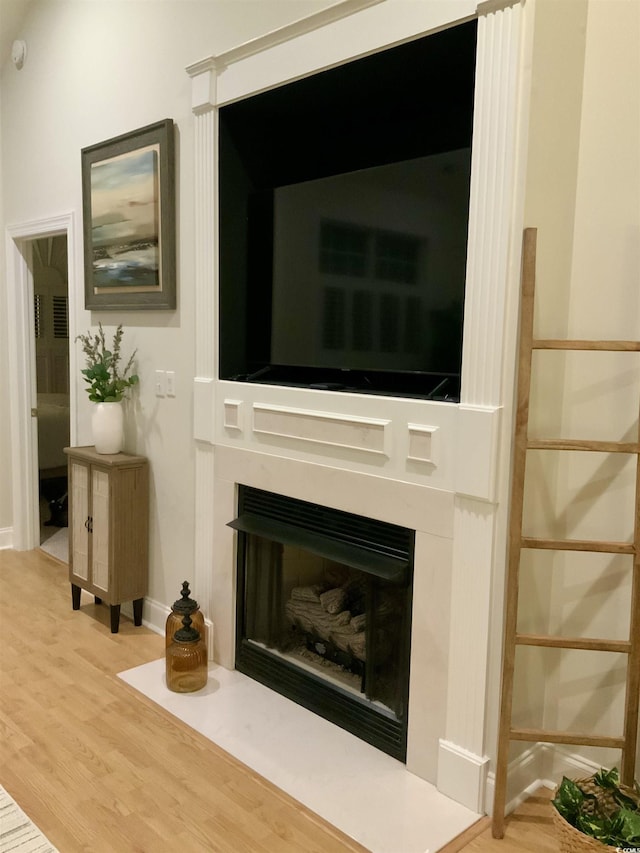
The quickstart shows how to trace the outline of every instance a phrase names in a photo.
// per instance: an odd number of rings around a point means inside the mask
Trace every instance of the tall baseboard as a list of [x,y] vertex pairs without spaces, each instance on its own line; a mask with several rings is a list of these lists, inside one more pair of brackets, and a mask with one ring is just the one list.
[[[555,788],[565,775],[571,778],[579,778],[591,776],[600,767],[593,762],[560,746],[536,742],[509,763],[507,781],[506,814],[510,813],[540,787]],[[486,814],[492,815],[495,786],[495,771],[489,771],[486,782],[484,810]]]
[[0,550],[13,548],[13,527],[6,528],[0,529]]
[[485,788],[489,759],[485,757],[478,756],[462,748],[451,742],[441,739],[439,743],[437,787],[440,792],[473,811],[479,814],[483,813],[485,798]]
[[[532,793],[543,784],[546,777],[545,769],[547,758],[547,750],[552,748],[542,743],[536,743],[527,748],[518,756],[509,763],[507,779],[506,813],[510,813]],[[487,814],[492,815],[495,790],[495,771],[490,771],[487,778],[484,809]]]
[[[161,634],[165,634],[165,623],[171,609],[149,597],[145,597],[143,605],[143,625],[156,633]],[[121,612],[129,618],[133,619],[133,615],[132,602],[126,602],[122,604]]]

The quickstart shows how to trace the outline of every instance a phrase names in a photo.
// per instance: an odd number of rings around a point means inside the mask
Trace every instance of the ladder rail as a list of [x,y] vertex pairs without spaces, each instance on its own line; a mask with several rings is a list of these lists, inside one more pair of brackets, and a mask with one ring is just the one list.
[[[640,455],[638,455],[636,467],[634,537],[636,548],[632,570],[631,615],[629,634],[631,649],[629,654],[626,679],[626,692],[624,716],[624,733],[625,745],[622,750],[621,767],[621,781],[631,787],[634,780],[635,764],[638,741],[638,722],[640,711]],[[640,412],[639,410],[638,425],[638,439],[640,443]]]
[[[640,352],[640,341],[607,341],[535,339],[533,332],[537,229],[526,228],[523,235],[521,281],[521,302],[509,524],[505,589],[502,676],[492,826],[492,835],[501,839],[504,834],[509,746],[512,741],[546,742],[621,749],[621,779],[627,786],[633,783],[638,737],[638,723],[640,712],[640,416],[637,441],[617,442],[569,439],[528,439],[532,360],[533,350],[554,350]],[[528,450],[590,451],[636,455],[635,511],[633,539],[631,543],[526,537],[522,535],[525,478]],[[633,555],[630,627],[628,640],[553,636],[517,632],[521,554],[523,549],[545,549]],[[526,646],[620,653],[627,654],[623,730],[622,735],[602,735],[512,726],[513,695],[516,651],[518,646]]]
[[[522,283],[519,346],[516,397],[510,527],[509,534],[505,596],[505,638],[515,635],[517,627],[519,576],[524,495],[524,488],[528,435],[529,405],[529,389],[531,376],[537,231],[529,228],[524,231],[522,258]],[[495,837],[502,838],[504,833],[508,755],[509,751],[516,644],[505,641],[503,645],[503,665],[494,795],[493,832]]]

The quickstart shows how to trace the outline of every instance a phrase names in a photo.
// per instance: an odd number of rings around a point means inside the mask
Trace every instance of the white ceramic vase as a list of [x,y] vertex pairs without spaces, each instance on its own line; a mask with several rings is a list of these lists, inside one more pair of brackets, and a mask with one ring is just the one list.
[[122,451],[124,444],[124,416],[122,401],[117,402],[95,403],[92,415],[92,429],[95,448],[98,454],[115,454]]

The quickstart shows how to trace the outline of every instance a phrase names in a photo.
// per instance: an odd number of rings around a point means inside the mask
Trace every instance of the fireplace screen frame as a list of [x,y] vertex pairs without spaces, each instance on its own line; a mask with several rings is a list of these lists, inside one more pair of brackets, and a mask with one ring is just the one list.
[[[406,763],[408,721],[409,683],[415,532],[410,529],[238,484],[238,517],[227,524],[237,531],[236,669],[401,761]],[[285,656],[247,638],[246,588],[246,571],[249,540],[251,536],[301,548],[369,576],[368,588],[375,590],[388,587],[401,591],[403,610],[398,630],[400,639],[394,666],[400,687],[395,710],[345,688],[292,662]],[[367,638],[368,648],[372,649],[371,632]],[[363,682],[372,676],[365,671]]]

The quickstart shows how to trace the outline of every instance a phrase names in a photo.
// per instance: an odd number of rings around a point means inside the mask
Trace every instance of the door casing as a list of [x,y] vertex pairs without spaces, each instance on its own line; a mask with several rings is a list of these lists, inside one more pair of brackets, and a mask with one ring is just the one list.
[[[31,242],[36,239],[64,235],[67,241],[69,304],[69,365],[70,377],[75,376],[76,364],[75,349],[70,346],[76,335],[74,307],[78,290],[74,212],[67,212],[60,215],[10,226],[6,230],[8,347],[12,474],[13,549],[29,550],[39,546],[39,508],[37,442],[37,422],[31,411],[37,407],[35,368],[35,346],[33,306],[33,279],[30,260]],[[77,403],[75,383],[70,380],[70,436],[72,445],[76,442],[77,422]]]

